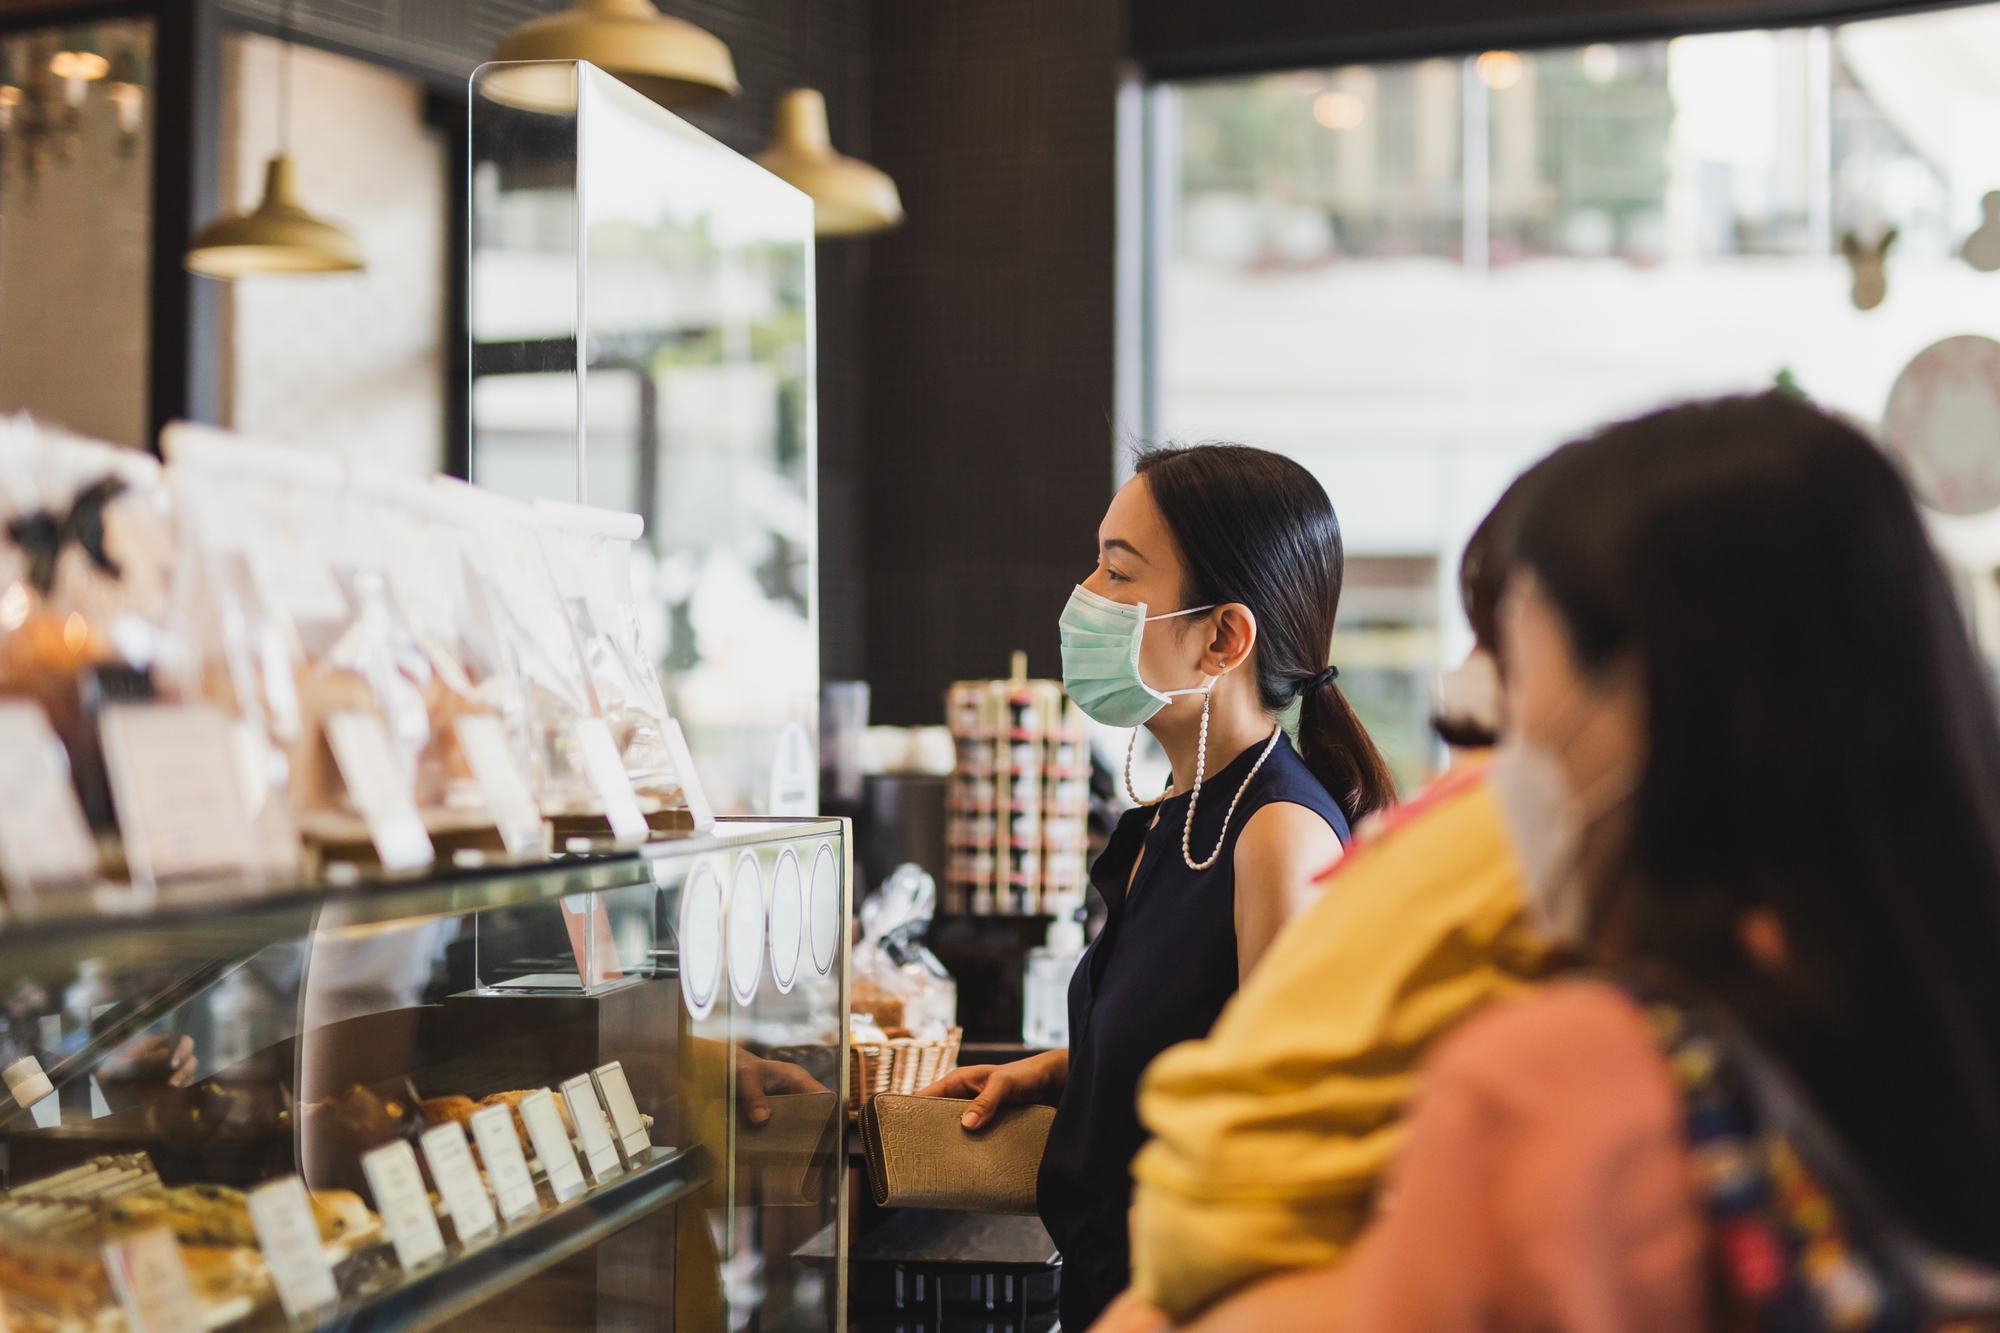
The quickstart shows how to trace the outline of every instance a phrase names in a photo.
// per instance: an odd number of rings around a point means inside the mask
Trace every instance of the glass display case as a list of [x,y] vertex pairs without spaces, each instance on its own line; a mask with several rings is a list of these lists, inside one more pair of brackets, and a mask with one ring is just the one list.
[[470,478],[481,486],[523,499],[568,500],[642,515],[646,534],[632,549],[633,582],[671,710],[683,725],[717,813],[797,815],[817,810],[818,658],[813,204],[809,197],[586,62],[487,64],[473,75],[470,120]]
[[621,853],[564,855],[540,864],[242,897],[208,893],[132,917],[71,913],[0,929],[0,1049],[9,1094],[0,1100],[0,1294],[11,1330],[424,1329],[451,1324],[526,1330],[824,1330],[844,1327],[849,836],[842,820],[733,819]]

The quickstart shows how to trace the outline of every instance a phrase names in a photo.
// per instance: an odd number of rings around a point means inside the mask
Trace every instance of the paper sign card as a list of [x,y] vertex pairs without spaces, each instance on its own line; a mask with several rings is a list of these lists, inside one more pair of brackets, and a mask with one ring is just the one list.
[[32,903],[36,890],[71,888],[94,880],[98,870],[96,849],[73,787],[64,750],[37,704],[0,700],[0,878],[9,887],[10,899]]
[[467,714],[454,719],[455,734],[509,855],[519,858],[545,854],[548,850],[545,826],[537,804],[518,768],[501,720],[496,716]]
[[569,894],[562,897],[563,918],[577,965],[580,982],[587,989],[624,976],[620,966],[607,909],[600,896],[588,894]]
[[361,1161],[366,1179],[403,1269],[414,1269],[442,1255],[446,1248],[415,1157],[407,1141],[398,1140],[363,1154]]
[[715,815],[699,779],[686,738],[677,719],[668,718],[664,726],[663,736],[676,771],[695,829],[701,832],[711,831],[715,823]]
[[638,805],[620,754],[604,719],[591,717],[578,719],[572,724],[590,783],[605,807],[605,814],[615,837],[622,842],[643,842],[648,835],[649,827]]
[[204,705],[108,704],[101,713],[100,728],[108,774],[133,883],[149,887],[176,879],[244,873],[258,864],[258,845],[240,775],[233,724],[221,710]]
[[313,1315],[338,1305],[339,1294],[304,1184],[297,1176],[288,1176],[250,1190],[246,1205],[285,1313],[294,1321],[310,1322]]
[[568,1107],[592,1180],[600,1185],[624,1172],[619,1151],[590,1075],[586,1073],[561,1083],[561,1092]]
[[773,817],[805,817],[818,813],[818,765],[811,741],[803,725],[795,719],[786,723],[778,734],[768,783],[767,812]]
[[541,1088],[521,1100],[518,1108],[558,1203],[564,1202],[586,1191],[587,1185],[551,1092]]
[[426,1160],[445,1207],[452,1219],[459,1243],[464,1245],[497,1228],[498,1218],[473,1158],[462,1127],[457,1122],[446,1122],[425,1132],[420,1139]]
[[629,1163],[637,1165],[645,1160],[651,1146],[644,1119],[638,1108],[621,1063],[613,1061],[592,1070],[592,1076],[601,1099],[609,1112],[615,1134]]
[[115,1294],[123,1310],[130,1333],[206,1333],[201,1310],[176,1241],[170,1231],[159,1229],[106,1244],[103,1251],[106,1271]]
[[394,754],[385,724],[377,714],[354,711],[330,713],[325,720],[326,736],[353,804],[361,813],[383,866],[392,872],[416,869],[431,864],[435,852]]
[[515,1129],[512,1111],[504,1104],[476,1110],[470,1118],[474,1137],[498,1202],[500,1213],[509,1223],[539,1213],[539,1199]]

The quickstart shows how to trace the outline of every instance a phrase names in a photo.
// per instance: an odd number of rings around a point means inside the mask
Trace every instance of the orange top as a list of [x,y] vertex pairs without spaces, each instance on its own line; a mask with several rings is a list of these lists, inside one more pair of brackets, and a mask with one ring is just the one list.
[[1376,1223],[1353,1254],[1350,1326],[1380,1333],[1679,1333],[1705,1326],[1705,1218],[1684,1138],[1680,1100],[1640,1010],[1622,991],[1598,982],[1564,981],[1485,1010],[1440,1044],[1414,1105],[1409,1139]]

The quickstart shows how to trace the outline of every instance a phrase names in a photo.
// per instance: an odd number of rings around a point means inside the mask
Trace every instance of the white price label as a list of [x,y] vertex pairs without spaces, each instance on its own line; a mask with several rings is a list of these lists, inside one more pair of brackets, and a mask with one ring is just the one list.
[[618,1061],[612,1061],[593,1070],[592,1076],[600,1096],[610,1115],[615,1132],[629,1162],[636,1165],[644,1161],[651,1146],[644,1119],[637,1106],[626,1075]]
[[517,765],[500,718],[490,715],[463,715],[454,720],[455,734],[509,854],[518,858],[547,853],[547,838],[540,810]]
[[297,1176],[288,1176],[250,1190],[245,1202],[285,1312],[294,1321],[310,1322],[313,1315],[337,1305],[339,1295],[305,1186]]
[[161,1228],[104,1245],[105,1267],[131,1333],[206,1333],[202,1313],[178,1246],[171,1233]]
[[540,1088],[520,1101],[518,1108],[556,1199],[560,1203],[583,1193],[587,1185],[551,1092]]
[[105,706],[99,724],[123,841],[134,882],[150,886],[179,877],[200,877],[244,872],[258,863],[257,842],[243,792],[232,721],[218,709],[203,705],[123,704]]
[[459,1243],[465,1245],[497,1227],[498,1219],[461,1127],[457,1122],[446,1122],[427,1131],[421,1137],[423,1152],[446,1208],[452,1219]]
[[352,803],[360,811],[384,867],[392,872],[419,868],[431,863],[435,854],[395,755],[385,724],[377,714],[354,711],[329,713],[323,726]]
[[476,1110],[470,1118],[474,1137],[497,1199],[501,1215],[510,1222],[539,1213],[538,1195],[518,1138],[511,1109],[503,1104]]
[[362,1155],[362,1166],[377,1207],[390,1234],[400,1264],[407,1270],[416,1268],[442,1255],[446,1248],[413,1151],[407,1141],[398,1140]]
[[802,723],[794,719],[786,723],[778,734],[767,791],[767,813],[774,817],[805,817],[818,813],[818,766],[811,741]]
[[639,808],[619,751],[603,718],[577,718],[572,724],[590,783],[605,807],[605,815],[618,841],[645,841],[650,828]]
[[97,851],[70,780],[69,767],[63,748],[37,704],[0,701],[0,879],[7,881],[10,893],[32,903],[35,890],[62,888],[83,884],[97,876]]
[[623,1168],[618,1148],[589,1074],[585,1073],[560,1084],[562,1095],[569,1110],[592,1179],[600,1185],[622,1173]]

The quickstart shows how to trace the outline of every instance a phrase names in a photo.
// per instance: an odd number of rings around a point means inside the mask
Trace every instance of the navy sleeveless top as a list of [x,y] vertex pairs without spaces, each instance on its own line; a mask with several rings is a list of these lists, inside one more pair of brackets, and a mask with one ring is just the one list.
[[[1136,1093],[1142,1072],[1166,1047],[1206,1036],[1238,986],[1233,855],[1240,830],[1268,803],[1293,802],[1321,815],[1345,844],[1350,832],[1339,808],[1286,738],[1281,736],[1236,806],[1221,853],[1206,872],[1189,871],[1181,845],[1189,795],[1125,812],[1090,877],[1110,909],[1106,924],[1078,965],[1069,989],[1070,1061],[1066,1085],[1047,1141],[1038,1179],[1038,1212],[1063,1256],[1059,1317],[1063,1329],[1085,1330],[1130,1280],[1127,1217],[1132,1191],[1129,1165],[1146,1138],[1137,1116]],[[1230,803],[1266,745],[1260,740],[1203,783],[1189,848],[1198,862],[1215,850]],[[1144,857],[1128,898],[1127,882],[1143,846]]]

